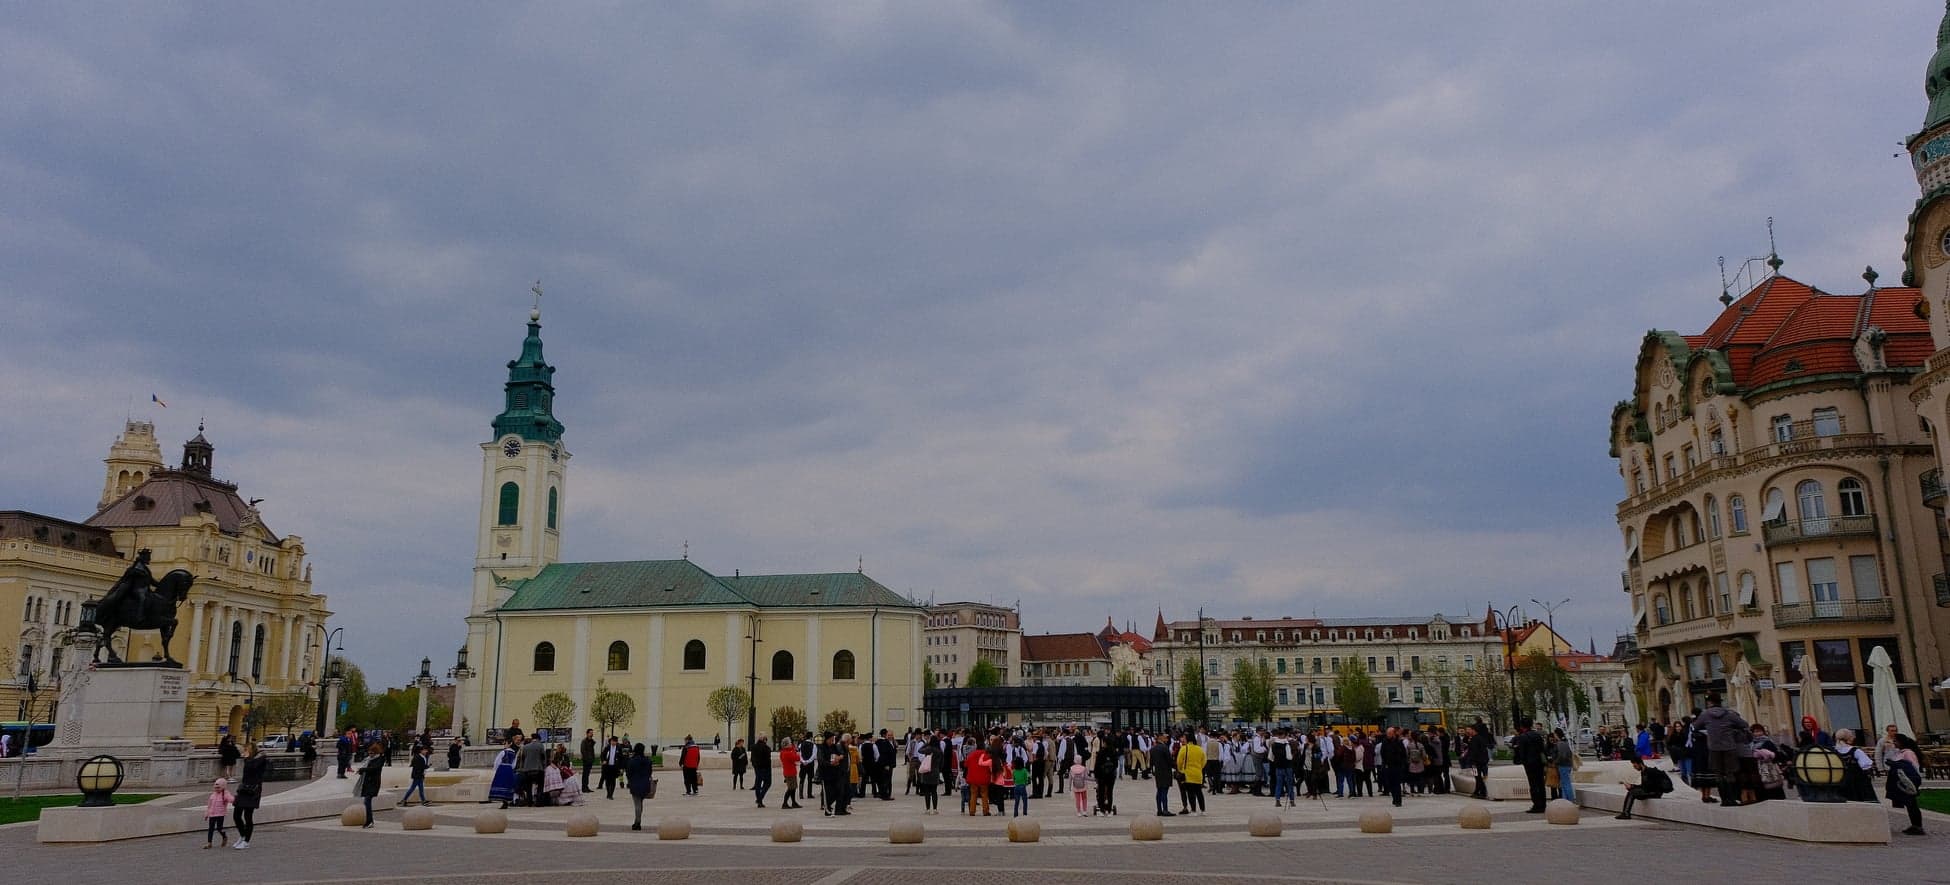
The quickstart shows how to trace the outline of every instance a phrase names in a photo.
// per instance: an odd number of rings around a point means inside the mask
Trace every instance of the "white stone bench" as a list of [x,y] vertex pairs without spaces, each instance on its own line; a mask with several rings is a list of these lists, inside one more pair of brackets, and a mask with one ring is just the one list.
[[[1862,802],[1814,803],[1800,801],[1798,797],[1734,807],[1700,801],[1697,792],[1678,782],[1676,791],[1658,799],[1633,802],[1633,816],[1812,842],[1888,844],[1891,839],[1888,815],[1883,805]],[[1627,788],[1614,782],[1606,784],[1578,785],[1576,795],[1580,806],[1616,814],[1623,809]]]

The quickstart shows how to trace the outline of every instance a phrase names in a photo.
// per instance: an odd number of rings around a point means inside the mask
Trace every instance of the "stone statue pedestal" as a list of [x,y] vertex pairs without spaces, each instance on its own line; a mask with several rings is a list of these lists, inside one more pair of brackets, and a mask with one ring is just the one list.
[[78,675],[82,682],[63,705],[54,746],[78,754],[150,755],[157,752],[157,742],[179,741],[184,726],[190,674],[178,667],[123,667],[88,670]]

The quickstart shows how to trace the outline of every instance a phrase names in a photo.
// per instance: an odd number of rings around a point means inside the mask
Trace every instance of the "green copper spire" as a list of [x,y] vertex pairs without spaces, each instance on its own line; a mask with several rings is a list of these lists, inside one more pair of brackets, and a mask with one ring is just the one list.
[[1926,74],[1926,95],[1929,99],[1929,107],[1923,130],[1928,130],[1950,120],[1950,0],[1946,0],[1946,12],[1938,30],[1938,48],[1930,61]]
[[538,307],[531,312],[520,356],[507,364],[509,374],[504,389],[504,411],[495,418],[492,425],[496,439],[512,433],[527,440],[558,443],[565,428],[552,414],[553,387],[552,378],[555,369],[544,361]]

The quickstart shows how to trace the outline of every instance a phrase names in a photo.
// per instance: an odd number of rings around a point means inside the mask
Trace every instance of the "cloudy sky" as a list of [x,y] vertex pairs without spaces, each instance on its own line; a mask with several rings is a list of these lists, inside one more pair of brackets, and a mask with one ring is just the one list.
[[259,498],[272,529],[304,536],[353,658],[383,683],[406,680],[422,655],[450,661],[467,606],[481,454],[537,277],[572,464],[564,546],[573,560],[691,557],[716,572],[866,571],[921,598],[1021,601],[1029,630],[1057,632],[1166,617],[1422,615],[1569,597],[1559,629],[1604,644],[1630,620],[1612,508],[1623,490],[1604,438],[1646,328],[1701,329],[1718,309],[1718,259],[1765,255],[1771,215],[1788,274],[1833,291],[1859,292],[1864,264],[1894,281],[1915,184],[1897,144],[1921,123],[1923,75],[1942,5],[1903,3],[1017,4],[956,3],[16,5],[0,17],[0,411],[0,506],[84,519],[99,494],[102,458],[129,408],[157,420],[170,458],[206,415],[220,473]]

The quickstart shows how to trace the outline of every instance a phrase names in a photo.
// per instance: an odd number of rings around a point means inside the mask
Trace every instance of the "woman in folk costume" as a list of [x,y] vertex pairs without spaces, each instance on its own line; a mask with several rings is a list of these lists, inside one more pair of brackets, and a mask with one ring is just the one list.
[[515,796],[516,774],[515,769],[516,749],[511,745],[504,748],[497,757],[490,787],[489,801],[500,801],[504,810]]

